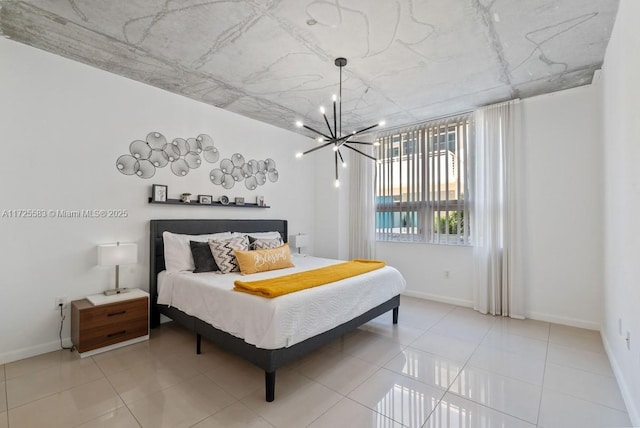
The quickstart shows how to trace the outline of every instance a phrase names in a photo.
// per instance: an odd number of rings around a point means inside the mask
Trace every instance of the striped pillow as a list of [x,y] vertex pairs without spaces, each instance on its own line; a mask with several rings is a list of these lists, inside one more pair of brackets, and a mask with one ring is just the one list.
[[248,237],[243,235],[241,236],[235,236],[227,239],[217,240],[213,239],[208,241],[214,259],[220,270],[223,274],[240,271],[238,263],[234,251],[235,250],[247,251],[249,247]]

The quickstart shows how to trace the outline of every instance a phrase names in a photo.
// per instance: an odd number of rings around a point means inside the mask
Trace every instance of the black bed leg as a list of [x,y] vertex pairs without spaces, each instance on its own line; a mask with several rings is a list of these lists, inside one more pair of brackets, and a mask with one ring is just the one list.
[[394,309],[393,307],[393,324],[397,324],[398,323],[399,307],[395,307]]
[[201,354],[201,341],[202,337],[200,334],[196,334],[196,352],[198,355]]
[[265,371],[265,386],[266,402],[273,402],[275,398],[275,385],[276,371],[270,372]]

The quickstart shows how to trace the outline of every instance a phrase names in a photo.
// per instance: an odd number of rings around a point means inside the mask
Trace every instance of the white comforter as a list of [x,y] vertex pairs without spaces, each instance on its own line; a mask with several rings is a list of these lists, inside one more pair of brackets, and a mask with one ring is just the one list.
[[401,274],[394,268],[387,266],[381,269],[329,284],[269,299],[232,290],[234,281],[240,279],[247,281],[274,277],[335,264],[341,261],[293,255],[295,267],[245,276],[235,273],[222,275],[217,273],[161,272],[158,279],[158,303],[172,306],[260,348],[273,349],[290,346],[344,323],[388,300],[404,290],[406,283]]

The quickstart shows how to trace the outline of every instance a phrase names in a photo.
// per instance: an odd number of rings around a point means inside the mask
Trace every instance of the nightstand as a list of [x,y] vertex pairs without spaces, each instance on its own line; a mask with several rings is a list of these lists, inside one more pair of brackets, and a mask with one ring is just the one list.
[[97,295],[71,302],[71,339],[77,351],[82,358],[135,343],[148,340],[149,306],[149,294],[143,290],[135,289],[130,292],[111,296]]

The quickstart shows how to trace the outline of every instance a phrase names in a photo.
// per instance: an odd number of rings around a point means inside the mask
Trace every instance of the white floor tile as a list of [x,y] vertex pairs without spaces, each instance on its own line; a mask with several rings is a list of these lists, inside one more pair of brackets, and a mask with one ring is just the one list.
[[210,416],[192,427],[193,428],[272,428],[273,426],[242,403],[236,403]]
[[8,413],[6,412],[0,412],[0,428],[8,428]]
[[606,354],[602,353],[590,351],[549,343],[548,356],[547,360],[552,363],[564,366],[582,370],[609,377],[614,377],[614,374]]
[[404,426],[348,398],[344,398],[311,424],[308,428],[334,428],[347,426],[350,428],[401,428]]
[[424,428],[516,428],[535,428],[535,425],[513,417],[506,414],[476,403],[453,394],[449,393],[445,395],[427,421]]
[[368,332],[363,332],[357,335],[344,339],[344,352],[361,359],[374,365],[381,366],[385,364],[401,352],[406,347],[394,341]]
[[560,345],[584,350],[594,352],[605,353],[601,338],[600,333],[596,331],[561,325],[551,323],[550,330],[549,342]]
[[8,409],[7,402],[7,396],[6,391],[5,382],[0,382],[0,412],[4,412]]
[[485,337],[481,344],[482,347],[506,351],[514,354],[518,354],[541,360],[546,359],[547,349],[547,342],[522,336],[494,331],[490,331]]
[[558,365],[551,363],[547,363],[545,375],[544,387],[553,390],[588,401],[617,409],[623,411],[627,411],[615,378],[603,376],[577,369]]
[[614,427],[629,427],[631,424],[627,413],[608,407],[599,405],[551,390],[544,389],[542,396],[539,424],[539,428],[591,428]]
[[526,355],[514,353],[500,349],[480,345],[469,360],[469,365],[502,375],[538,385],[542,386],[545,366],[545,359],[536,358]]
[[384,367],[392,371],[409,377],[432,386],[436,386],[445,390],[452,384],[458,373],[462,370],[464,363],[459,362],[452,360],[416,349],[408,347],[388,363]]
[[309,361],[296,369],[300,373],[318,382],[339,393],[346,395],[377,371],[379,367],[371,364],[359,358],[353,357],[346,354],[336,353],[331,355],[320,354],[318,358]]
[[499,317],[493,326],[492,330],[501,333],[518,335],[544,341],[548,341],[549,338],[550,324],[546,322],[527,319],[523,320],[504,317]]
[[446,391],[439,388],[425,384],[385,369],[381,369],[351,393],[348,397],[383,415],[388,417],[406,426],[413,427],[421,427]]
[[268,403],[264,402],[264,397],[259,401],[254,401],[250,397],[243,399],[243,403],[258,414],[268,422],[276,427],[289,428],[305,427],[323,414],[337,403],[343,396],[316,382],[311,381],[302,388],[296,390],[295,392],[278,396],[277,394],[275,401]]
[[427,331],[412,343],[411,347],[418,349],[437,355],[456,361],[467,361],[473,353],[477,346],[477,343],[470,343],[466,341]]
[[115,410],[106,413],[97,418],[78,426],[77,428],[140,428],[140,426],[127,407],[123,406]]
[[149,395],[141,399],[128,404],[129,409],[139,423],[146,428],[158,428],[189,427],[237,401],[236,398],[227,393],[206,377],[198,375],[193,378]]
[[459,375],[452,385],[449,391],[480,404],[534,424],[537,422],[541,390],[541,386],[539,386],[493,373],[473,367],[467,366]]

